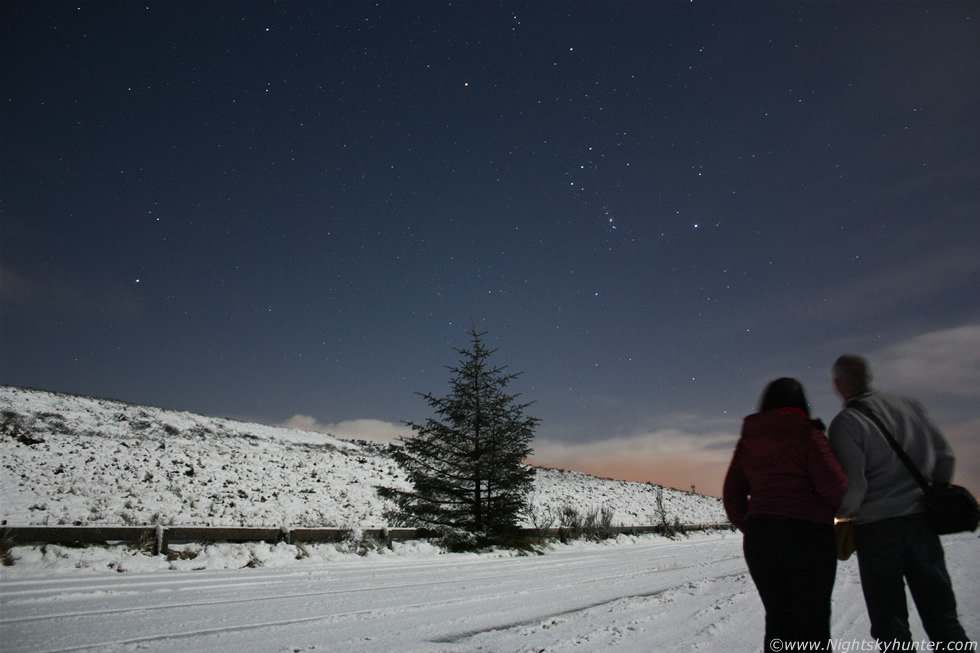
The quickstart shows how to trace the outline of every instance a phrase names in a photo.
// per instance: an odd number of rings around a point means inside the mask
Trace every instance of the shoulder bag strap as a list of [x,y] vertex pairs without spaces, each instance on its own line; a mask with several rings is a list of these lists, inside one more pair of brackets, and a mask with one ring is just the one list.
[[863,414],[871,420],[893,448],[900,459],[925,493],[931,488],[929,483],[921,473],[906,453],[899,445],[893,436],[877,415],[867,405],[860,401],[847,402],[847,406],[854,408]]

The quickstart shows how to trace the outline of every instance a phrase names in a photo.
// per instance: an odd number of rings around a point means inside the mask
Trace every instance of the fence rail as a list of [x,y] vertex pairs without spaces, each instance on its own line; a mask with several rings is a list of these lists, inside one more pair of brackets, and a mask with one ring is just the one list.
[[[0,538],[5,546],[52,544],[75,545],[119,543],[152,545],[154,554],[166,553],[170,544],[197,542],[228,542],[232,543],[261,542],[311,543],[340,542],[352,536],[354,530],[338,528],[236,527],[157,526],[5,526],[0,529]],[[391,542],[431,538],[436,534],[425,529],[401,528],[370,528],[358,529],[362,537],[370,537],[385,542],[390,546]],[[612,527],[613,531],[622,534],[660,533],[666,531],[662,525],[649,526],[628,526]],[[667,527],[679,530],[719,530],[732,528],[728,522],[701,524],[677,524]],[[557,528],[540,529],[524,528],[526,534],[564,539],[569,533],[569,529]]]

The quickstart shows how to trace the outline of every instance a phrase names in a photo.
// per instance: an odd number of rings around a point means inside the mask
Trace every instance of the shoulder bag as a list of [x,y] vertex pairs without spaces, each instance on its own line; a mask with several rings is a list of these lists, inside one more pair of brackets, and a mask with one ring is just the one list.
[[938,535],[976,531],[980,518],[980,507],[975,496],[964,487],[950,484],[933,484],[927,481],[882,422],[867,405],[858,401],[848,403],[848,407],[853,407],[871,420],[893,448],[900,459],[922,489],[925,499],[926,517]]

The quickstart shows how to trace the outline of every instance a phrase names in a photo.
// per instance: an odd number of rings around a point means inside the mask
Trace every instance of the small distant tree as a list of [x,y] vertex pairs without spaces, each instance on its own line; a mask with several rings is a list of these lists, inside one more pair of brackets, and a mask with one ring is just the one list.
[[671,538],[675,536],[677,532],[679,524],[679,520],[675,517],[673,527],[668,522],[668,514],[663,495],[664,489],[662,486],[658,486],[656,492],[656,512],[660,520],[660,524],[661,534]]
[[497,540],[516,527],[519,517],[527,509],[527,495],[533,486],[534,470],[522,462],[533,452],[530,444],[538,419],[524,414],[531,404],[518,402],[519,395],[507,393],[507,386],[520,374],[508,374],[505,367],[490,367],[489,358],[497,351],[487,349],[482,339],[485,333],[478,333],[474,327],[470,332],[471,348],[456,350],[461,356],[457,366],[448,368],[452,373],[449,394],[444,397],[421,393],[436,414],[421,424],[406,422],[416,434],[402,440],[402,446],[395,448],[394,457],[406,472],[413,489],[408,491],[380,487],[381,494],[395,501],[399,508],[388,515],[409,525],[474,534],[487,542]]

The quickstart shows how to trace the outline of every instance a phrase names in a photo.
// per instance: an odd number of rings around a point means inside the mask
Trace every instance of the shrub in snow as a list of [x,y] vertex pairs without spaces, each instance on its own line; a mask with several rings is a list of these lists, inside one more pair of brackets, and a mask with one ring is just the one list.
[[587,539],[597,541],[614,538],[618,535],[618,531],[614,528],[613,521],[614,510],[608,506],[594,507],[583,513],[573,506],[567,503],[562,505],[559,514],[559,520],[561,532],[559,536],[563,542],[568,540],[581,539]]
[[359,528],[351,528],[343,539],[335,545],[338,552],[345,553],[355,553],[360,556],[364,556],[373,551],[382,551],[388,544],[382,539],[377,538],[372,534],[366,534]]
[[11,553],[11,549],[13,546],[13,540],[4,533],[0,535],[0,562],[4,566],[13,566],[16,560]]

